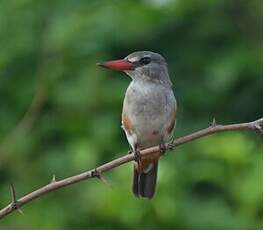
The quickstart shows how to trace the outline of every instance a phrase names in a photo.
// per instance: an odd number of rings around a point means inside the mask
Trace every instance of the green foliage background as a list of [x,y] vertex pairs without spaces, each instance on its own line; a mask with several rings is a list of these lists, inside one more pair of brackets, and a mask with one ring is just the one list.
[[[263,5],[261,0],[201,0],[146,0],[142,1],[92,0],[0,0],[0,7],[0,157],[0,207],[9,203],[9,183],[14,182],[19,197],[49,182],[54,174],[60,179],[86,170],[119,156],[127,151],[128,145],[120,126],[120,116],[123,96],[130,79],[123,74],[104,70],[97,67],[96,62],[123,57],[136,50],[150,50],[161,53],[167,59],[178,103],[178,125],[175,133],[177,137],[208,126],[214,116],[219,123],[244,122],[262,117],[263,111]],[[105,174],[112,186],[108,187],[96,180],[81,183],[50,194],[24,207],[25,217],[15,212],[0,222],[0,230],[35,229],[43,230],[96,229],[226,229],[234,230],[263,229],[263,153],[260,138],[253,132],[232,132],[215,135],[177,148],[174,154],[169,154],[161,160],[156,197],[152,201],[135,199],[130,191],[132,170],[130,163]]]

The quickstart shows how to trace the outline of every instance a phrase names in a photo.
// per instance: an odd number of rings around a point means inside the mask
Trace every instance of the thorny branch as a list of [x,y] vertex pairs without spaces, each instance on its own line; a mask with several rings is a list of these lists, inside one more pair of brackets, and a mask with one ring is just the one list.
[[[11,203],[7,205],[7,206],[0,210],[0,219],[11,213],[16,210],[18,210],[22,213],[20,208],[24,205],[48,193],[70,185],[81,181],[86,180],[93,178],[97,178],[106,183],[105,179],[102,177],[102,173],[110,170],[135,159],[135,154],[133,153],[131,154],[127,154],[111,161],[91,170],[60,180],[56,180],[54,174],[50,183],[24,196],[17,200],[15,190],[13,185],[11,183]],[[171,150],[175,147],[192,141],[215,133],[222,132],[240,130],[254,130],[263,133],[263,118],[251,122],[235,124],[225,125],[220,125],[216,123],[215,118],[209,127],[198,131],[188,135],[178,138],[170,142],[165,144],[166,150]],[[153,146],[155,147],[148,148],[140,152],[140,156],[143,158],[148,155],[160,152],[159,146]]]

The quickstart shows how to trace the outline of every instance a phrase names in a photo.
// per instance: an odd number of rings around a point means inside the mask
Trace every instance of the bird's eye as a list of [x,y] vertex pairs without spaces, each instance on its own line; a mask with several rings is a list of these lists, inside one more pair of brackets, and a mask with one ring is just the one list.
[[144,57],[140,59],[139,63],[142,65],[146,65],[150,63],[151,62],[151,58],[149,57]]

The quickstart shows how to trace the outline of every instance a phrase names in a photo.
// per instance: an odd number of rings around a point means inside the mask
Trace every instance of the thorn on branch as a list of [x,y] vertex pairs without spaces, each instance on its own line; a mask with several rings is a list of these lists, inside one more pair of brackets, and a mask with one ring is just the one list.
[[55,174],[54,174],[50,182],[51,183],[52,183],[56,182],[56,178]]
[[213,127],[217,126],[217,123],[215,118],[214,116],[211,124],[212,128]]
[[112,187],[110,183],[106,180],[106,178],[101,175],[100,175],[99,179],[106,185],[110,187]]
[[10,186],[11,198],[12,205],[13,204],[17,202],[16,195],[14,187],[14,186],[11,182]]
[[262,134],[263,134],[263,127],[258,124],[255,124],[255,129]]
[[15,189],[13,184],[11,182],[10,186],[11,200],[11,209],[16,209],[18,210],[20,214],[24,215],[23,211],[20,209],[20,205],[18,201],[17,201]]
[[96,167],[93,171],[92,169],[91,176],[92,177],[96,177],[100,179],[101,175],[101,174],[97,169]]
[[95,177],[102,181],[104,184],[110,187],[111,187],[110,183],[106,180],[106,178],[102,176],[101,172],[96,169],[98,168],[95,168],[91,173],[91,177]]

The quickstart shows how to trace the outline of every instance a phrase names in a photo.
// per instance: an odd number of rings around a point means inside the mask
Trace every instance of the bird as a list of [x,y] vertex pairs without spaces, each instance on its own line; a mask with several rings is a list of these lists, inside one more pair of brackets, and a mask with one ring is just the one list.
[[[132,191],[136,197],[152,199],[155,193],[157,180],[158,162],[162,151],[164,151],[165,143],[172,140],[174,131],[176,124],[176,117],[177,105],[173,90],[173,85],[169,77],[168,68],[165,58],[160,54],[150,51],[137,51],[130,54],[123,59],[108,61],[102,63],[98,63],[99,66],[125,73],[132,79],[126,91],[123,103],[122,116],[122,127],[125,132],[128,142],[136,156],[133,168],[133,176]],[[160,146],[160,152],[156,154],[141,158],[139,154],[141,150],[151,147],[156,145]]]

